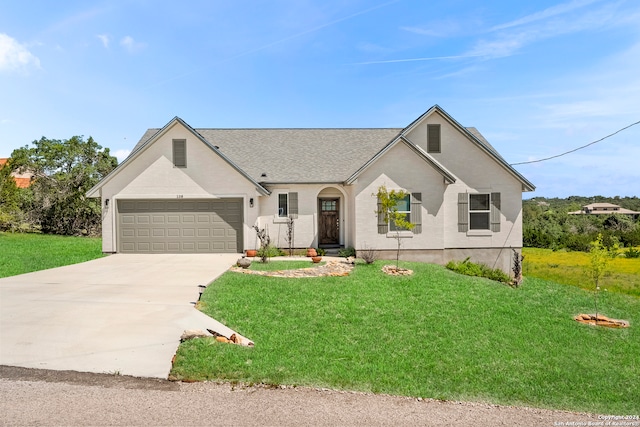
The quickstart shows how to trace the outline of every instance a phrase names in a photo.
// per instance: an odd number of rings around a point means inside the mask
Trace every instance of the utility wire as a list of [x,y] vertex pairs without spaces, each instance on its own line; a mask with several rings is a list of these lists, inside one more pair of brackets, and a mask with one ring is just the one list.
[[611,137],[633,126],[640,124],[640,120],[618,130],[617,131],[597,140],[587,144],[571,150],[560,154],[545,158],[536,160],[522,162],[516,163],[512,163],[511,166],[519,165],[528,164],[546,161],[566,155],[588,147]]

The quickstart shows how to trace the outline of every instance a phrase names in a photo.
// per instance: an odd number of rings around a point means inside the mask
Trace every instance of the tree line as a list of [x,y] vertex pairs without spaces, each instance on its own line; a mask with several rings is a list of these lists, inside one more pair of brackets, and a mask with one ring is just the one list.
[[580,215],[571,215],[567,213],[581,210],[583,206],[593,203],[611,203],[633,211],[640,212],[640,197],[605,197],[601,196],[589,197],[572,196],[564,199],[537,197],[523,201],[523,243],[525,247],[532,247],[556,249],[567,249],[577,251],[589,251],[591,243],[601,234],[603,245],[608,248],[613,248],[616,244],[622,247],[629,247],[640,246],[640,218],[627,215],[618,214]]
[[[99,235],[101,228],[101,199],[90,199],[85,196],[86,192],[117,166],[117,159],[91,137],[85,140],[83,136],[74,136],[69,139],[61,140],[42,138],[33,142],[31,146],[25,146],[14,150],[8,162],[0,170],[0,231],[44,232],[49,234],[70,235]],[[12,176],[13,172],[32,174],[31,184],[26,188],[18,188]]]

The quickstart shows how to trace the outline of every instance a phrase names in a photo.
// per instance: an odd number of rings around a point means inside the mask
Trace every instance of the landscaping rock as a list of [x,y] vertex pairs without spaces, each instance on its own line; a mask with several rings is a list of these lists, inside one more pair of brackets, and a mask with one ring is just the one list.
[[244,269],[249,268],[251,264],[251,260],[250,259],[243,256],[242,258],[238,259],[236,265]]
[[315,267],[289,270],[267,271],[261,271],[247,270],[232,266],[231,271],[247,274],[253,274],[274,277],[288,277],[292,278],[315,277],[338,276],[349,276],[355,265],[340,261],[330,261],[326,264],[321,266]]
[[382,271],[386,274],[396,276],[412,275],[413,271],[412,270],[394,266],[395,265],[384,265],[386,266],[382,267]]
[[197,338],[209,337],[210,336],[207,332],[200,330],[185,330],[181,336],[180,339],[181,342]]

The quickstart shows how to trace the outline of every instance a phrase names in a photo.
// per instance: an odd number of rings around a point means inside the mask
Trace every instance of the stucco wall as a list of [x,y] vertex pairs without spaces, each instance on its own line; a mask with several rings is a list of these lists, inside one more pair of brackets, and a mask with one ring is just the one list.
[[[260,197],[260,203],[259,216],[256,223],[260,228],[267,228],[273,244],[281,248],[287,248],[288,244],[286,240],[287,228],[287,219],[278,217],[278,193],[298,192],[298,217],[294,219],[294,239],[293,248],[318,247],[318,197],[335,197],[340,199],[340,243],[345,246],[350,246],[349,232],[350,212],[346,189],[339,185],[313,184],[291,184],[289,185],[271,185],[267,188],[273,193],[269,196]],[[259,247],[259,242],[256,237],[256,233],[252,229],[249,243],[250,247]]]
[[[244,212],[245,226],[243,232],[245,249],[253,232],[246,224],[252,224],[258,216],[257,203],[254,208],[249,208],[249,199],[254,197],[254,204],[258,197],[258,193],[253,184],[239,173],[211,149],[180,124],[176,124],[136,157],[130,160],[102,187],[103,213],[103,224],[102,231],[104,252],[115,252],[117,248],[115,227],[117,200],[126,198],[133,199],[154,198],[165,199],[182,198],[187,199],[202,198],[243,197],[245,206]],[[187,139],[187,168],[177,168],[173,166],[172,153],[172,139]],[[105,208],[105,199],[109,199],[109,206]]]
[[442,249],[444,245],[444,214],[443,195],[446,187],[442,175],[418,156],[409,148],[401,142],[393,147],[360,175],[353,187],[356,203],[356,238],[354,247],[358,250],[367,247],[378,249],[395,249],[398,241],[393,237],[396,233],[378,234],[377,219],[377,199],[375,195],[381,185],[385,185],[388,190],[398,190],[403,189],[409,192],[422,192],[422,231],[419,235],[408,231],[402,234],[401,244],[403,249]]
[[[459,180],[447,187],[444,196],[445,215],[444,219],[445,237],[444,248],[485,248],[509,246],[522,247],[522,185],[513,175],[470,140],[440,114],[434,113],[418,124],[408,135],[409,139],[427,151],[427,124],[441,124],[441,153],[430,153],[430,155],[447,168]],[[457,232],[457,197],[461,193],[486,193],[497,192],[501,193],[501,232],[484,232],[470,231],[465,233]]]

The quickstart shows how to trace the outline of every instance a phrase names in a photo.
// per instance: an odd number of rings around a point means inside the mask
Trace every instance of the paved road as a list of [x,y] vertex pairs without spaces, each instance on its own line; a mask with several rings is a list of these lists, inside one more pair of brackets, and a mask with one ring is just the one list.
[[199,285],[207,285],[230,267],[238,258],[239,254],[200,254],[186,255],[168,254],[138,255],[118,254],[84,263],[0,279],[0,365],[100,373],[116,373],[141,377],[167,378],[180,336],[184,330],[210,328],[228,336],[234,333],[194,308],[199,295]]
[[227,384],[203,383],[188,384],[149,379],[141,379],[119,376],[0,367],[0,425],[77,425],[146,426],[150,425],[209,426],[388,426],[532,426],[587,425],[601,421],[597,416],[558,411],[498,406],[488,404],[452,402],[303,388],[272,389],[263,387],[240,387]]

